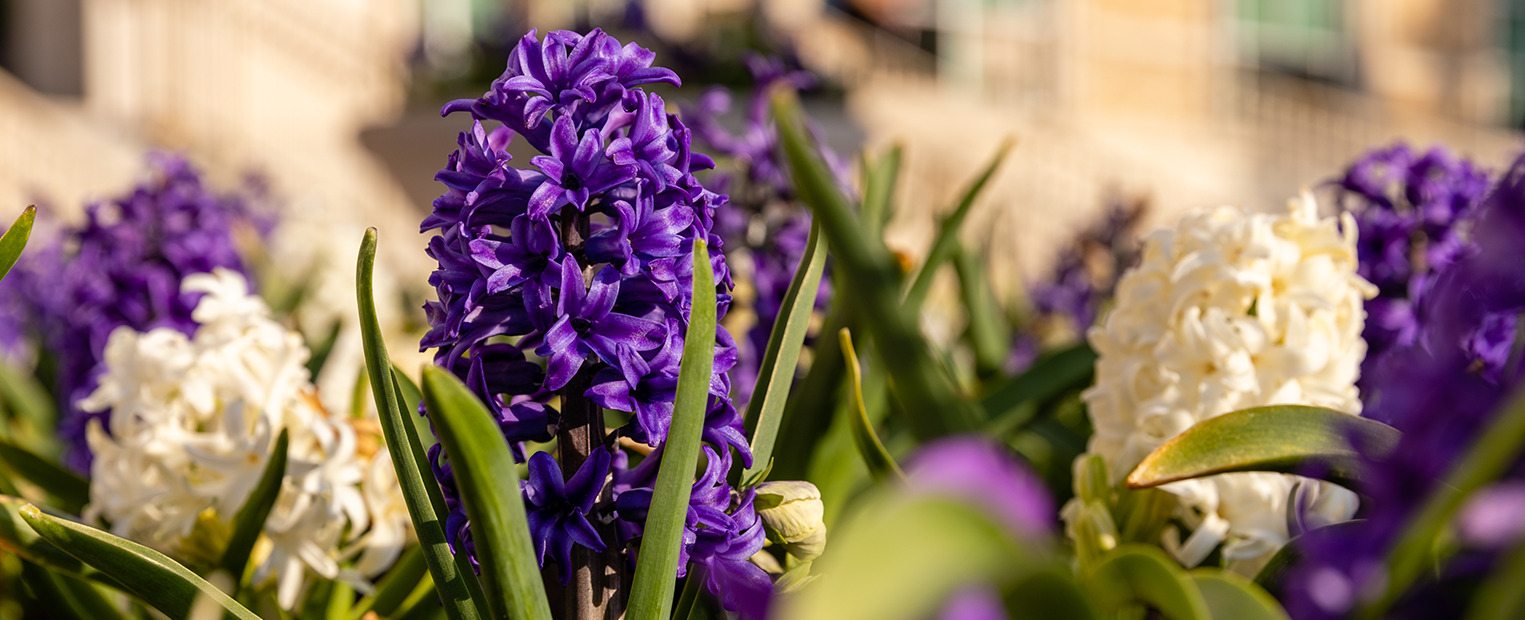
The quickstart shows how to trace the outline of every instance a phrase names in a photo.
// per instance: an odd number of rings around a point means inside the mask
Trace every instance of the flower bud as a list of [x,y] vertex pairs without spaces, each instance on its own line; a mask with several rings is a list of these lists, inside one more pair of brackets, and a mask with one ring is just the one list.
[[770,537],[783,544],[787,553],[798,559],[807,561],[819,556],[824,549],[826,537],[826,527],[823,522],[824,506],[818,489],[812,483],[801,481],[778,481],[764,483],[756,487],[757,494],[753,504],[770,533]]

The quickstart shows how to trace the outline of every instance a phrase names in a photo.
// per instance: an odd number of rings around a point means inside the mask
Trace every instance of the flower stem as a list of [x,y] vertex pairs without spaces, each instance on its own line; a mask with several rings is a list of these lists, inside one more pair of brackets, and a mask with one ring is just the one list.
[[[603,409],[586,398],[585,393],[592,383],[592,374],[589,363],[561,390],[562,420],[557,436],[562,470],[569,480],[594,450],[601,449],[605,441]],[[565,591],[566,619],[571,620],[603,620],[610,603],[624,598],[617,593],[619,580],[616,575],[613,588],[609,587],[608,573],[611,568],[603,555],[577,544],[572,553],[572,582]]]

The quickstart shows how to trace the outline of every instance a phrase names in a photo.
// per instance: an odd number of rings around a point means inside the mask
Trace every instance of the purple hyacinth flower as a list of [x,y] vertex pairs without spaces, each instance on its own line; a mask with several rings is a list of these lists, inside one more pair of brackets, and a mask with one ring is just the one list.
[[678,368],[682,353],[683,345],[676,329],[669,325],[667,341],[656,356],[647,363],[651,370],[633,384],[626,380],[621,372],[613,368],[603,368],[594,376],[593,385],[587,392],[588,397],[602,407],[634,413],[636,425],[640,431],[638,440],[654,447],[665,440],[671,421],[676,395]]
[[583,211],[591,194],[603,192],[635,178],[638,168],[632,164],[619,164],[609,160],[604,154],[603,141],[597,129],[587,129],[579,142],[570,116],[562,116],[556,120],[551,133],[550,156],[536,156],[531,160],[547,177],[528,199],[528,213],[533,218],[543,220],[558,207],[569,203]]
[[469,246],[472,257],[476,264],[492,271],[486,280],[485,294],[491,295],[516,287],[526,281],[539,278],[543,275],[559,277],[560,273],[555,273],[562,253],[554,228],[545,220],[533,220],[527,216],[520,216],[513,219],[508,239],[491,235],[469,241]]
[[655,192],[664,191],[669,184],[677,183],[682,177],[683,171],[669,164],[678,155],[679,141],[668,125],[668,115],[663,99],[655,94],[628,93],[626,105],[634,106],[633,112],[622,113],[622,106],[617,106],[605,124],[604,135],[610,135],[615,128],[629,126],[628,135],[617,138],[610,143],[606,152],[617,165],[634,165],[641,169],[643,176],[656,182]]
[[593,87],[614,77],[607,72],[607,59],[597,52],[602,31],[597,29],[585,36],[569,31],[550,32],[543,40],[539,40],[534,29],[525,35],[511,53],[510,66],[518,69],[518,74],[504,81],[498,87],[504,92],[530,95],[524,114],[526,128],[534,128],[553,106],[570,104],[573,100],[592,101],[598,97]]
[[773,584],[768,574],[748,560],[763,548],[766,538],[762,522],[753,509],[755,489],[747,489],[730,515],[732,523],[729,528],[700,528],[695,531],[695,538],[690,553],[694,565],[700,568],[706,586],[710,593],[718,598],[725,609],[736,612],[745,620],[761,620],[767,617],[773,592]]
[[538,560],[543,569],[548,550],[557,562],[560,581],[565,586],[571,579],[571,550],[574,543],[601,553],[607,547],[586,515],[591,512],[608,474],[612,455],[605,449],[596,449],[578,469],[571,479],[564,482],[560,467],[550,454],[542,452],[531,455],[529,462],[529,478],[524,488],[527,502],[527,516]]
[[612,206],[618,218],[618,225],[595,233],[587,240],[586,249],[589,259],[618,265],[624,275],[636,275],[645,263],[655,259],[679,257],[687,251],[689,243],[684,234],[694,224],[694,211],[682,208],[670,208],[657,211],[651,198],[643,196],[634,206],[623,200],[615,201]]
[[982,506],[1009,526],[1014,533],[1025,536],[1041,536],[1051,531],[1055,517],[1053,501],[1043,483],[1005,448],[983,436],[967,435],[942,439],[925,445],[908,460],[906,467],[909,488],[913,494],[947,496]]
[[574,257],[569,254],[563,259],[561,288],[556,307],[557,321],[546,330],[544,343],[536,350],[538,354],[549,359],[545,389],[557,390],[566,385],[583,365],[588,355],[596,355],[606,363],[619,369],[628,382],[635,384],[650,366],[637,354],[660,347],[665,339],[666,326],[655,321],[612,312],[620,287],[619,271],[607,266],[594,277],[590,287],[584,288],[582,270]]

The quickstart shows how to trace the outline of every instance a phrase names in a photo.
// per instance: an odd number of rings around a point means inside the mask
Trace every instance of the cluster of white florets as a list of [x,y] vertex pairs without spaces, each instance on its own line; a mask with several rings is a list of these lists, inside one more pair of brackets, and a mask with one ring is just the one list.
[[[1357,274],[1356,226],[1349,216],[1320,218],[1311,194],[1289,202],[1289,214],[1247,214],[1233,207],[1196,211],[1184,217],[1176,228],[1156,231],[1145,238],[1141,264],[1121,277],[1113,312],[1087,336],[1099,356],[1095,385],[1083,394],[1095,429],[1087,449],[1105,459],[1113,482],[1118,482],[1151,451],[1197,422],[1236,410],[1272,404],[1312,404],[1358,415],[1362,406],[1355,384],[1365,352],[1363,302],[1377,291]],[[1196,565],[1224,541],[1223,558],[1250,562],[1267,557],[1287,540],[1286,502],[1299,477],[1279,474],[1240,473],[1179,482],[1162,487],[1182,500],[1179,515],[1193,530],[1184,543],[1172,527],[1163,542],[1185,565]],[[1320,486],[1310,517],[1325,522],[1348,520],[1357,504],[1354,494],[1329,484]]]
[[255,551],[255,583],[276,577],[279,603],[288,610],[297,602],[308,570],[329,579],[345,579],[364,589],[365,579],[390,567],[407,541],[409,522],[386,448],[377,446],[373,423],[329,414],[319,402],[305,365],[310,355],[300,335],[272,320],[266,303],[250,293],[242,275],[222,269],[185,278],[183,289],[204,294],[192,317],[200,324],[193,338],[168,328],[139,333],[123,327],[110,334],[98,389],[80,404],[87,411],[110,411],[109,431],[94,421],[87,432],[94,458],[90,502],[84,518],[110,520],[112,532],[181,558],[194,557],[226,533],[263,474],[280,431],[289,433],[288,462],[282,487]]

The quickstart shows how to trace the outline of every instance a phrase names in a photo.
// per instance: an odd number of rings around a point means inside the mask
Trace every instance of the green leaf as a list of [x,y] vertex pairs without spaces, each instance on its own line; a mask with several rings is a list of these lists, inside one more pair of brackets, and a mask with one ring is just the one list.
[[101,620],[126,619],[94,586],[69,576],[49,571],[33,563],[22,561],[22,577],[34,594],[50,611],[81,620]]
[[1514,549],[1503,556],[1501,561],[1496,564],[1482,586],[1473,597],[1466,616],[1467,620],[1515,620],[1525,617],[1525,588],[1520,588],[1521,584],[1525,584],[1525,544],[1517,544]]
[[48,515],[33,505],[25,505],[19,511],[20,516],[44,539],[66,552],[116,580],[127,591],[172,618],[181,618],[187,616],[199,593],[210,597],[231,614],[242,620],[259,620],[257,616],[197,575],[163,554],[144,546],[77,523]]
[[807,246],[790,286],[784,297],[759,369],[755,388],[746,413],[746,429],[752,438],[751,447],[754,464],[743,473],[746,479],[758,478],[753,482],[762,482],[758,474],[771,463],[774,443],[795,376],[798,359],[808,330],[825,264],[826,254],[825,241],[818,222],[812,222]]
[[400,396],[399,400],[404,414],[414,422],[414,430],[420,446],[426,454],[429,449],[438,442],[431,429],[428,420],[417,414],[419,406],[423,399],[422,392],[404,372],[394,364],[393,373]]
[[1085,579],[1086,589],[1102,609],[1115,613],[1131,604],[1144,604],[1175,620],[1208,620],[1211,616],[1206,602],[1191,578],[1158,548],[1146,545],[1130,544],[1120,546],[1108,553]]
[[1196,569],[1190,573],[1214,620],[1288,620],[1288,615],[1265,589],[1239,575],[1220,569]]
[[841,268],[839,281],[850,282],[854,313],[868,331],[877,351],[894,352],[882,358],[895,393],[908,414],[910,430],[920,441],[952,433],[975,430],[984,416],[977,406],[963,400],[952,381],[933,358],[931,348],[921,334],[915,316],[905,311],[900,304],[898,271],[881,238],[865,238],[858,222],[818,153],[804,138],[797,100],[785,90],[772,101],[782,148],[788,159],[796,193],[818,219]]
[[1031,541],[1017,541],[987,513],[964,503],[936,496],[910,500],[886,492],[868,502],[832,534],[831,550],[817,561],[823,578],[778,603],[783,608],[777,617],[798,620],[845,620],[932,617],[951,593],[968,584],[983,581],[999,589],[1017,582],[1039,570],[1061,569],[1057,560],[1043,553],[1044,547]]
[[428,480],[423,477],[427,462],[417,441],[412,435],[413,423],[401,409],[400,389],[396,385],[375,311],[373,281],[377,240],[375,228],[367,230],[361,246],[357,263],[357,290],[362,339],[370,382],[384,436],[409,513],[432,577],[449,618],[453,620],[476,619],[486,612],[486,607],[475,600],[449,548],[443,526],[443,500],[435,498],[441,493],[430,472]]
[[903,481],[905,477],[904,473],[889,454],[877,436],[866,410],[863,396],[861,371],[849,330],[845,328],[839,332],[839,338],[850,380],[848,389],[852,397],[852,411],[849,415],[854,443],[870,474],[877,483],[891,477]]
[[1065,569],[1039,571],[1008,588],[1003,596],[1009,620],[1089,620],[1097,617],[1088,595],[1079,587],[1070,571]]
[[394,614],[385,617],[392,620],[426,620],[440,617],[443,613],[443,609],[439,604],[434,584],[428,573],[425,573],[415,588],[402,603]]
[[451,373],[436,366],[424,366],[422,379],[424,400],[445,452],[453,467],[462,502],[472,525],[472,535],[481,572],[481,582],[494,617],[505,617],[517,620],[548,620],[551,615],[535,554],[523,501],[519,476],[509,447],[495,421],[475,395]]
[[39,486],[53,498],[58,508],[70,513],[78,514],[90,500],[90,483],[79,475],[8,440],[0,440],[0,459],[18,476]]
[[982,405],[991,416],[986,430],[1001,436],[1009,436],[1023,429],[1035,417],[1036,409],[1021,407],[1029,403],[1043,403],[1067,391],[1084,387],[1091,382],[1097,355],[1085,342],[1039,358],[1028,370],[995,388],[982,399]]
[[13,553],[24,560],[37,564],[52,571],[112,586],[119,587],[114,581],[43,539],[24,521],[19,513],[20,508],[29,504],[25,499],[8,496],[0,496],[0,509],[4,514],[0,519],[0,549]]
[[1389,451],[1397,444],[1400,433],[1391,427],[1376,421],[1324,408],[1298,405],[1277,405],[1235,411],[1199,422],[1162,445],[1146,457],[1127,477],[1129,488],[1148,488],[1172,482],[1229,472],[1259,471],[1301,474],[1322,471],[1321,478],[1353,489],[1361,476],[1361,458],[1346,438],[1352,437],[1378,454]]
[[958,234],[979,195],[1015,145],[1015,139],[1008,138],[1000,145],[991,161],[966,191],[953,211],[939,222],[939,229],[928,254],[905,296],[905,307],[913,314],[919,313],[921,306],[930,290],[933,281],[939,268],[954,256],[958,245]]
[[258,483],[236,515],[233,524],[233,532],[217,567],[231,575],[235,595],[249,561],[250,554],[279,495],[286,470],[289,441],[288,430],[282,429],[276,441],[266,466]]
[[[773,479],[796,480],[804,478],[820,443],[824,435],[834,422],[845,378],[845,368],[838,341],[829,337],[816,339],[812,346],[812,362],[808,371],[788,399],[773,450],[774,470],[770,475]],[[820,334],[835,333],[849,324],[846,298],[850,296],[838,277],[833,284],[836,290]]]
[[[310,356],[306,366],[309,372],[309,376],[316,381],[332,352],[340,334],[343,323],[336,320],[326,335],[320,340],[312,343]],[[281,312],[276,314],[281,317]]]
[[1388,573],[1387,590],[1381,598],[1361,611],[1358,617],[1373,618],[1380,617],[1424,570],[1429,563],[1437,538],[1473,492],[1499,477],[1518,458],[1525,446],[1525,392],[1515,396],[1480,434],[1474,445],[1452,469],[1397,539],[1387,558]]
[[967,338],[974,353],[977,374],[982,378],[997,376],[1001,373],[1010,355],[1012,339],[1010,325],[1006,320],[985,275],[981,257],[972,250],[960,244],[954,258],[954,267],[959,280],[961,293],[968,319]]
[[865,165],[865,187],[860,215],[865,236],[871,238],[880,238],[884,228],[893,215],[893,197],[902,161],[902,147],[896,144],[871,167]]
[[[421,580],[427,579],[427,567],[421,550],[416,544],[407,547],[392,566],[377,584],[373,593],[362,598],[350,611],[351,620],[360,620],[368,611],[375,611],[380,617],[389,617],[396,611],[417,587]],[[432,591],[432,580],[429,587]]]
[[36,206],[27,206],[13,224],[0,239],[0,279],[4,278],[19,258],[27,243],[35,220]]
[[[17,414],[26,421],[33,436],[27,444],[37,447],[41,444],[53,444],[53,428],[57,417],[53,399],[48,390],[31,374],[18,372],[8,365],[0,364],[0,398],[3,398],[10,411]],[[45,449],[38,449],[45,454],[50,453]]]
[[659,620],[668,617],[673,605],[674,587],[694,474],[700,450],[702,429],[708,406],[709,386],[713,369],[713,351],[717,318],[714,277],[706,244],[701,238],[693,241],[693,270],[691,318],[682,356],[673,416],[660,465],[636,567],[627,614],[629,620]]

